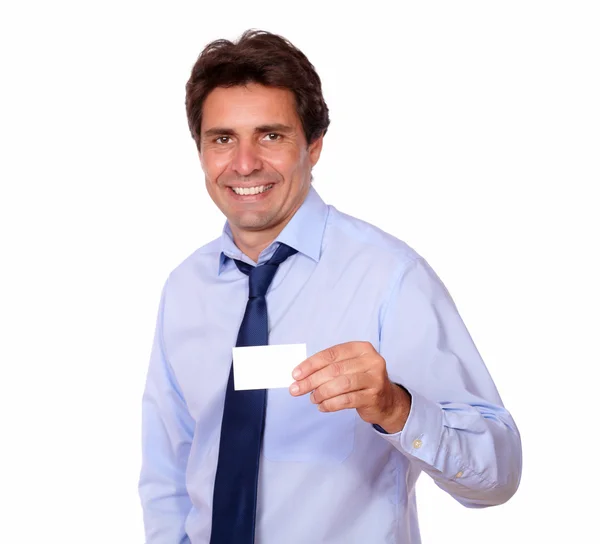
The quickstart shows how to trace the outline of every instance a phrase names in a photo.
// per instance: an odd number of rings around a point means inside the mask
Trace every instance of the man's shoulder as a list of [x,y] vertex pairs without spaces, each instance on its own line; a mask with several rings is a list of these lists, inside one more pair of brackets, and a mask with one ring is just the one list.
[[364,220],[340,211],[330,205],[330,228],[328,233],[331,238],[331,242],[342,244],[350,250],[364,253],[370,253],[374,259],[382,259],[394,261],[398,264],[406,265],[421,257],[416,250],[403,240]]
[[168,279],[169,284],[175,281],[188,279],[193,276],[195,278],[211,275],[215,275],[218,268],[222,244],[221,236],[211,241],[196,249],[179,263],[170,273]]

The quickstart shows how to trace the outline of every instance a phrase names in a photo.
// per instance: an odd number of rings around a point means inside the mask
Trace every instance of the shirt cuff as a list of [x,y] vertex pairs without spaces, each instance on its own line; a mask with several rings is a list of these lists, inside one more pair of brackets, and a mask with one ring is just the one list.
[[409,456],[414,457],[430,465],[434,465],[439,451],[443,431],[442,414],[442,409],[440,405],[407,388],[411,396],[411,408],[403,430],[393,434],[388,433],[377,425],[373,425],[374,429],[386,440]]

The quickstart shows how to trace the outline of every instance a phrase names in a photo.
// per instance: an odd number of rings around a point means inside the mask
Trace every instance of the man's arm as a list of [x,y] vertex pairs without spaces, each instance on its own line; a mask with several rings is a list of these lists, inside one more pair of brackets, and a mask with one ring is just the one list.
[[521,476],[521,443],[518,430],[511,416],[504,407],[493,382],[446,288],[424,259],[416,259],[402,275],[392,294],[382,325],[380,354],[386,359],[390,378],[407,389],[411,397],[410,412],[401,432],[383,436],[434,479],[435,483],[465,506],[482,507],[504,503],[516,492]]
[[185,478],[187,463],[194,431],[194,422],[188,411],[184,398],[166,356],[163,343],[163,317],[166,286],[162,293],[145,389],[142,402],[142,466],[139,484],[139,491],[143,509],[146,540],[146,544],[173,543],[182,544],[190,542],[184,530],[185,520],[191,509],[191,502],[187,492]]
[[314,355],[300,365],[294,375],[297,381],[289,388],[294,396],[311,392],[311,399],[323,412],[355,408],[362,419],[374,425],[374,430],[433,478],[437,485],[452,495],[456,500],[469,507],[483,507],[504,503],[517,491],[521,473],[521,446],[519,433],[511,416],[504,408],[493,382],[447,290],[423,258],[411,262],[399,275],[381,317],[381,332],[379,353],[367,342],[351,342],[339,345]]

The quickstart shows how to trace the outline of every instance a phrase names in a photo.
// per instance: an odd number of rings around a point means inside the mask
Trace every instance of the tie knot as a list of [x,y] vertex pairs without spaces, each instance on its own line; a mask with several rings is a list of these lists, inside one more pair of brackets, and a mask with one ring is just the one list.
[[247,264],[241,261],[235,260],[236,265],[240,271],[249,276],[249,298],[264,297],[269,287],[280,264],[298,251],[284,244],[280,244],[272,257],[265,264],[254,267]]

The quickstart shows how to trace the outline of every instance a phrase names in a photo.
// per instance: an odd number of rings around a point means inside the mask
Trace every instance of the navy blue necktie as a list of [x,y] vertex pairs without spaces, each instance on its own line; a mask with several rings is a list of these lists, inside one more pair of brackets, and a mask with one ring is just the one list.
[[[211,544],[254,544],[259,461],[266,409],[266,390],[234,390],[232,366],[226,392],[213,501]],[[239,331],[236,346],[268,345],[268,319],[265,295],[280,264],[298,251],[284,244],[280,244],[271,259],[264,264],[254,267],[238,260],[234,260],[240,271],[249,276],[249,298]]]

